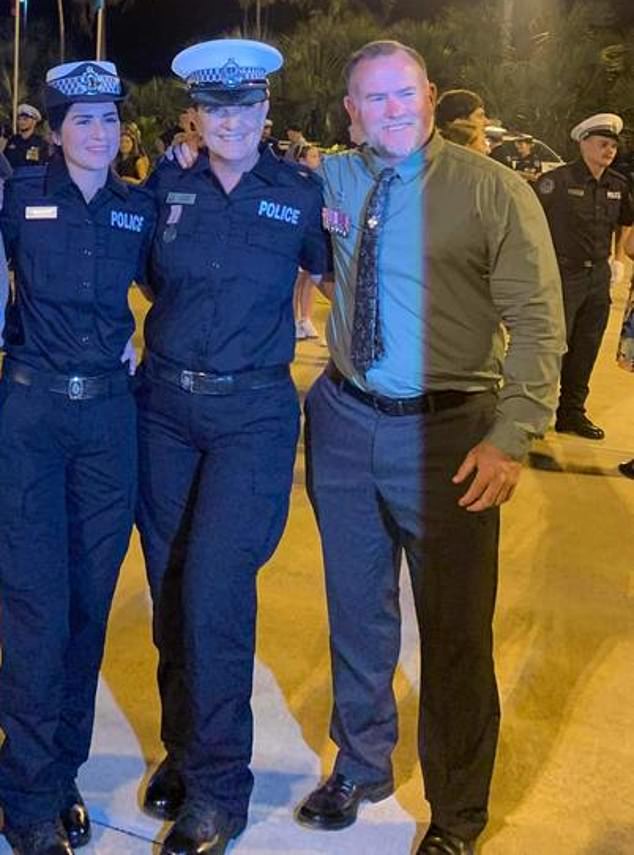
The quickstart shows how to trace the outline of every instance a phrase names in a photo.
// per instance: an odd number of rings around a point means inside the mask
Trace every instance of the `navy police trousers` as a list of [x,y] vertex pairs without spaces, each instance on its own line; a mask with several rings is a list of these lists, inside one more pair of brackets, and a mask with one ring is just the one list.
[[162,706],[162,739],[170,756],[181,768],[189,797],[221,808],[233,816],[246,818],[253,781],[250,765],[253,731],[251,706],[256,614],[256,573],[275,550],[286,523],[299,424],[299,408],[295,389],[289,378],[269,387],[216,395],[195,394],[146,375],[138,391],[139,419],[140,490],[137,516],[154,608],[153,633],[159,656],[158,680]]
[[88,755],[92,732],[98,673],[102,658],[107,619],[119,570],[127,549],[133,521],[136,480],[136,410],[133,396],[128,392],[110,397],[76,401],[44,389],[21,385],[4,378],[0,384],[0,643],[3,651],[0,672],[0,727],[6,736],[0,752],[0,800],[6,823],[15,829],[56,816],[65,793]]

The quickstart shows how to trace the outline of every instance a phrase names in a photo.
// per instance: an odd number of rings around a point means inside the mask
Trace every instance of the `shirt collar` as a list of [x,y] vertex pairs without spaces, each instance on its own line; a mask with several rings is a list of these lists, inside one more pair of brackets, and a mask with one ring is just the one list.
[[591,181],[596,181],[597,185],[601,183],[607,178],[608,169],[604,170],[600,178],[596,179],[587,166],[583,158],[579,158],[573,162],[572,170],[575,178],[580,182],[587,183]]
[[280,174],[279,169],[280,158],[274,153],[271,147],[265,143],[264,145],[260,145],[260,156],[257,162],[251,171],[267,183],[272,184],[279,183]]
[[[53,195],[74,184],[67,167],[65,160],[60,151],[52,158],[47,167],[46,184],[47,193]],[[124,199],[128,197],[130,191],[128,185],[114,173],[113,169],[109,169],[104,187],[115,194]]]
[[[265,143],[260,145],[259,149],[260,155],[258,160],[254,166],[246,174],[254,174],[269,184],[275,184],[279,183],[280,174],[278,169],[280,160],[272,150],[270,145]],[[209,160],[209,155],[206,148],[201,150],[197,159],[191,168],[182,170],[183,175],[207,172],[209,174],[213,173]]]
[[[426,144],[415,151],[393,168],[403,183],[407,183],[419,177],[445,146],[445,141],[435,129]],[[375,178],[389,165],[368,146],[362,146],[361,154],[369,170]]]

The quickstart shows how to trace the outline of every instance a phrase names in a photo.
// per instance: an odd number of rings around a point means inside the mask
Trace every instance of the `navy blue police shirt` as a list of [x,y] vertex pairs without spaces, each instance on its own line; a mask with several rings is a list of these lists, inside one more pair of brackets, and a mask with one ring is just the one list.
[[58,155],[46,166],[18,170],[5,184],[5,198],[0,221],[8,261],[15,272],[15,307],[8,307],[5,328],[5,351],[9,357],[36,369],[63,374],[75,373],[93,376],[117,370],[126,343],[135,330],[134,318],[128,304],[128,289],[133,280],[143,281],[156,218],[154,198],[146,190],[126,184],[110,171],[105,185],[88,204],[70,176],[62,156]]
[[34,134],[27,138],[23,138],[20,134],[15,134],[8,139],[4,153],[12,168],[15,169],[26,166],[43,166],[49,159],[49,145],[41,136]]
[[175,163],[163,162],[146,184],[155,194],[159,207],[158,223],[152,252],[149,282],[154,299],[145,324],[145,342],[150,352],[164,361],[187,369],[222,374],[289,363],[294,356],[295,332],[292,300],[298,265],[314,274],[323,274],[328,268],[327,238],[321,227],[321,180],[280,159],[265,145],[254,168],[242,176],[237,186],[227,195],[211,170],[208,157],[203,152],[191,169],[182,170]]
[[611,168],[607,168],[598,180],[594,177],[583,160],[579,159],[563,165],[541,176],[536,183],[536,190],[547,217],[557,257],[562,269],[578,269],[588,262],[596,263],[607,260],[611,252],[614,230],[620,226],[631,226],[634,220],[634,200],[626,177]]

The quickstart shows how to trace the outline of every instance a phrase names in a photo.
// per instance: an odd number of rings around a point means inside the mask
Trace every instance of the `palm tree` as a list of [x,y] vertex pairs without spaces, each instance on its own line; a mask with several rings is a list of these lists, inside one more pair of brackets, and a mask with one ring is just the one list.
[[[88,33],[94,32],[95,19],[99,5],[95,0],[68,0],[75,11],[75,16],[81,29]],[[108,8],[120,7],[124,10],[132,7],[137,0],[104,0],[103,10],[104,14]],[[60,51],[66,51],[63,45],[64,31],[64,0],[57,0],[58,16],[60,24]],[[102,36],[104,44],[99,45],[99,55],[105,55],[105,27]]]
[[273,81],[273,89],[276,95],[273,103],[280,106],[284,112],[301,123],[310,137],[326,142],[347,138],[345,130],[348,124],[341,103],[344,92],[343,87],[342,70],[350,54],[365,43],[383,37],[385,31],[375,17],[367,13],[355,13],[334,2],[328,11],[315,13],[299,23],[290,35],[280,37],[280,46],[285,57],[285,63],[281,75]]

